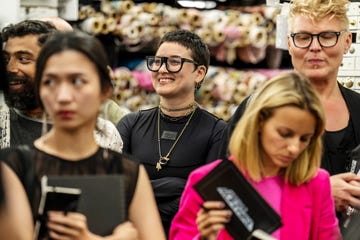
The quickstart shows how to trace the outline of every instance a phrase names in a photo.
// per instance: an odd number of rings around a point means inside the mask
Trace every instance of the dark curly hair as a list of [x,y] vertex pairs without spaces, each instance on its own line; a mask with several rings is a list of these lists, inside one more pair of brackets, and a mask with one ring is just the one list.
[[3,41],[6,42],[9,38],[22,37],[28,35],[39,35],[39,45],[41,45],[45,42],[46,38],[47,35],[56,31],[56,28],[51,24],[47,22],[39,20],[24,20],[15,24],[11,24],[3,28],[1,34]]

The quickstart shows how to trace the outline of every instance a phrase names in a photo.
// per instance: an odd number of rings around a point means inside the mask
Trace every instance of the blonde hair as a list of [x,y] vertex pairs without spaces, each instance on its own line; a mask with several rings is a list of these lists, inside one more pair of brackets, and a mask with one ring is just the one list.
[[314,21],[318,21],[327,16],[338,19],[343,25],[344,29],[348,30],[349,26],[349,21],[347,15],[347,6],[349,2],[348,0],[290,0],[289,24],[289,31],[293,25],[293,19],[295,15],[302,15],[308,17]]
[[324,131],[325,125],[325,117],[322,105],[316,93],[308,81],[308,80],[293,71],[281,74],[269,80],[253,95],[243,115],[237,125],[231,137],[229,145],[230,152],[240,168],[252,179],[256,181],[260,181],[264,170],[262,158],[263,149],[261,145],[260,137],[259,133],[264,122],[271,118],[274,110],[286,106],[294,106],[308,111],[316,118],[316,125],[313,137],[305,150],[286,168],[282,170],[285,181],[292,184],[299,185],[310,180],[316,174],[317,170],[320,166],[322,153],[322,141],[321,137]]

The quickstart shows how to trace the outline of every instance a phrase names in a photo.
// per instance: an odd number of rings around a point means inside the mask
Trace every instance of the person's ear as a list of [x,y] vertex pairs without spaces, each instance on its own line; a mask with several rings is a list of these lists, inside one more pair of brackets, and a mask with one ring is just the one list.
[[352,32],[349,31],[346,39],[346,44],[348,50],[351,46],[352,42]]
[[207,70],[207,68],[203,65],[199,65],[201,66],[198,66],[196,70],[197,74],[196,78],[195,80],[196,84],[200,84],[203,80],[205,77]]
[[287,40],[288,52],[291,56],[292,47],[291,49],[291,43],[292,39],[291,39],[290,35],[287,35]]
[[344,50],[344,54],[348,53],[349,50],[351,46],[352,42],[352,33],[348,31],[347,34],[345,41]]

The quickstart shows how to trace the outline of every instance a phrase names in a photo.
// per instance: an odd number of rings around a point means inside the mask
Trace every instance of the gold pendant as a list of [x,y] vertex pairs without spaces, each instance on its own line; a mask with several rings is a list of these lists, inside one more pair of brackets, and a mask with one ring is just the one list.
[[166,157],[160,157],[159,161],[156,163],[156,167],[157,171],[160,171],[162,169],[162,165],[165,165],[170,159],[171,158],[164,156]]
[[162,167],[161,166],[160,162],[157,162],[156,167],[157,171],[160,171]]

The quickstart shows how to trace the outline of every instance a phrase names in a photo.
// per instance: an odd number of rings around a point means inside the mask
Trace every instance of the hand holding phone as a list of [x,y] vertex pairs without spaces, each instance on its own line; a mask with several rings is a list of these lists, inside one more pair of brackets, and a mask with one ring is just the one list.
[[47,185],[47,177],[43,175],[41,182],[41,186],[42,192],[41,197],[35,228],[35,232],[34,239],[38,240],[41,239],[48,239],[47,235],[48,235],[47,223],[48,221],[48,211],[62,211],[65,215],[69,212],[76,212],[79,200],[81,194],[81,190],[77,188],[50,186]]

